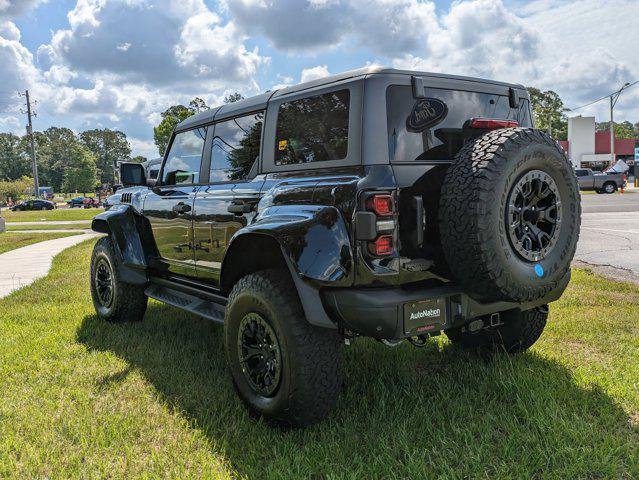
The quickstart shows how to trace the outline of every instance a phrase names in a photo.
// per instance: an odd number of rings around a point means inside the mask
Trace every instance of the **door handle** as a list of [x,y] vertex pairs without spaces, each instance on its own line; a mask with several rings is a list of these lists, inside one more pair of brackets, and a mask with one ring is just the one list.
[[187,213],[191,211],[191,206],[182,202],[180,202],[172,207],[172,210],[174,213],[181,214]]
[[241,215],[245,213],[250,213],[253,209],[253,205],[247,203],[241,202],[233,202],[228,206],[227,211],[236,215]]

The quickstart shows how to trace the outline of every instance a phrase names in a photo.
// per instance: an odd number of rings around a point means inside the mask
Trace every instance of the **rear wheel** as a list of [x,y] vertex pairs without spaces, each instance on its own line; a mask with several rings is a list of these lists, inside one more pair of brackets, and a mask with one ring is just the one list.
[[120,261],[109,237],[103,237],[96,242],[91,261],[91,269],[90,273],[91,291],[94,306],[99,317],[110,322],[135,322],[143,319],[147,306],[147,298],[144,292],[144,287],[125,283],[121,279],[118,268]]
[[245,276],[235,285],[229,297],[225,320],[225,348],[228,363],[237,392],[252,413],[262,416],[284,426],[302,427],[318,422],[326,417],[336,402],[341,386],[341,341],[337,331],[319,328],[311,325],[307,322],[288,272],[276,270],[265,270]]
[[485,351],[504,351],[508,353],[518,353],[529,349],[540,337],[546,325],[548,314],[548,307],[544,306],[525,311],[515,310],[508,311],[501,314],[502,325],[494,327],[484,328],[475,332],[469,331],[467,326],[451,329],[445,332],[453,344],[456,344],[466,349]]
[[606,182],[603,186],[603,191],[607,194],[613,194],[617,189],[617,187],[615,183],[613,182]]

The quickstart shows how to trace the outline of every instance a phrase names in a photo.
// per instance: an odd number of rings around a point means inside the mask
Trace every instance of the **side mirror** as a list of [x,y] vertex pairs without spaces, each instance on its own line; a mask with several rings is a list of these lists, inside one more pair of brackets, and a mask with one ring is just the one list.
[[143,166],[138,163],[125,162],[120,164],[120,174],[122,185],[126,187],[131,186],[142,186],[146,185],[145,171]]

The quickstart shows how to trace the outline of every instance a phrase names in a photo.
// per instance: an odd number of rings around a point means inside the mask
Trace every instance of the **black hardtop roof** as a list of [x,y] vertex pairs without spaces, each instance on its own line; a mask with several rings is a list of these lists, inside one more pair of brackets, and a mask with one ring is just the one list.
[[403,70],[381,67],[364,67],[306,82],[276,90],[270,91],[235,102],[212,108],[189,117],[176,126],[176,131],[186,130],[197,126],[264,109],[270,99],[301,91],[350,79],[356,79],[368,75],[406,75],[468,81],[524,89],[523,85],[478,78],[437,73]]

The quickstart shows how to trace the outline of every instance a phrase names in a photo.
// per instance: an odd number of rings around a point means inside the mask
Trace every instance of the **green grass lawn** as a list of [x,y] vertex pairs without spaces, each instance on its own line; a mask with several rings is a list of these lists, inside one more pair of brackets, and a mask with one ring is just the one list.
[[56,259],[50,276],[0,301],[0,478],[188,478],[492,478],[639,478],[639,288],[609,281],[578,270],[566,295],[552,307],[548,329],[531,352],[515,357],[498,356],[484,360],[454,349],[443,336],[432,340],[423,350],[404,345],[391,349],[371,340],[359,340],[345,350],[346,387],[335,411],[326,422],[303,431],[281,431],[249,418],[234,392],[223,358],[222,327],[152,301],[144,322],[137,324],[105,324],[95,317],[86,283],[92,241],[65,251]]
[[84,222],[77,224],[49,224],[45,223],[39,224],[15,225],[8,225],[6,228],[7,231],[16,231],[39,230],[74,230],[91,229],[91,222]]
[[8,222],[26,222],[49,221],[61,221],[88,220],[92,219],[95,215],[104,211],[102,208],[82,209],[78,208],[70,209],[59,209],[39,211],[24,211],[14,212],[3,208],[2,211],[2,217]]
[[0,254],[4,253],[8,251],[43,241],[48,240],[75,235],[75,233],[61,232],[53,233],[37,233],[5,232],[0,234]]

